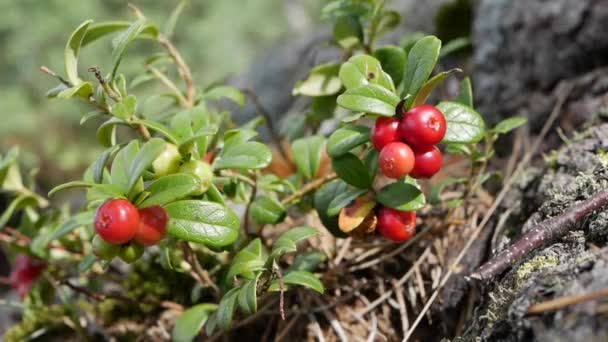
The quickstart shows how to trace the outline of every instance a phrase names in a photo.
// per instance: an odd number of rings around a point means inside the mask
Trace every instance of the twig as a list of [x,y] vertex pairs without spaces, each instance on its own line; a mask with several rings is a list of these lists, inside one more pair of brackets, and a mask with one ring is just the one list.
[[[339,320],[328,310],[323,310],[322,313],[326,318],[336,333],[341,342],[347,342],[348,338]],[[319,298],[315,296],[314,299],[317,303],[319,305],[323,305],[323,304]]]
[[168,53],[175,63],[177,67],[178,71],[186,86],[186,104],[188,108],[194,107],[195,95],[195,90],[194,83],[191,70],[190,69],[177,49],[169,39],[162,34],[158,36],[158,42],[166,49]]
[[146,68],[162,83],[168,88],[175,93],[176,96],[181,105],[185,107],[189,106],[188,100],[184,97],[181,91],[177,87],[173,81],[172,81],[164,74],[157,68],[151,65],[146,65]]
[[53,77],[57,78],[61,83],[70,88],[73,87],[73,84],[56,73],[52,70],[45,66],[41,66],[40,69],[42,71]]
[[204,286],[211,287],[216,293],[220,292],[218,286],[210,279],[208,272],[203,269],[200,264],[196,255],[190,246],[187,241],[182,241],[182,248],[184,252],[187,261],[189,262],[198,278],[197,280]]
[[292,328],[294,324],[300,316],[302,314],[296,314],[276,336],[275,339],[275,341],[281,341],[291,329]]
[[407,332],[409,325],[409,324],[405,302],[403,293],[403,289],[394,281],[393,288],[395,289],[395,293],[397,301],[399,305],[399,309],[401,321],[403,336],[405,336]]
[[315,314],[309,313],[308,316],[312,324],[312,326],[316,335],[317,339],[318,342],[325,342],[322,331],[319,324],[314,315]]
[[556,311],[564,308],[568,306],[583,302],[599,299],[604,297],[608,297],[608,288],[604,288],[599,290],[583,294],[565,296],[546,301],[533,305],[528,309],[527,313],[530,314],[543,314],[541,313]]
[[608,190],[604,190],[596,194],[591,198],[569,208],[562,214],[542,222],[523,235],[515,242],[478,268],[475,272],[470,275],[470,278],[482,281],[487,281],[500,274],[520,259],[536,249],[553,241],[562,236],[572,228],[580,220],[594,211],[604,206],[608,203]]
[[544,139],[550,128],[560,113],[562,107],[572,88],[569,84],[561,92],[561,94],[552,112],[534,143],[531,150],[525,155],[515,171],[505,182],[502,189],[495,198],[494,202],[485,215],[482,220],[473,231],[464,247],[451,265],[439,284],[437,288],[433,293],[415,320],[403,340],[408,340],[443,288],[452,275],[454,271],[466,254],[494,213],[510,189],[514,181],[529,163],[533,155],[535,155],[541,143]]
[[257,110],[264,118],[272,139],[277,146],[278,149],[283,158],[286,162],[290,162],[289,156],[282,145],[280,136],[276,130],[274,126],[273,120],[270,114],[262,104],[261,101],[255,92],[251,89],[244,88],[240,90],[251,99],[253,103]]
[[279,288],[280,296],[279,305],[279,309],[282,320],[285,320],[284,298],[285,289],[285,285],[283,280],[282,273],[279,267],[276,262],[275,260],[273,263],[273,272],[277,275],[279,282]]
[[104,90],[104,91],[112,100],[116,102],[120,102],[121,100],[121,96],[114,91],[109,85],[103,76],[99,67],[97,66],[93,66],[89,68],[88,67],[88,71],[94,74],[95,77],[98,81]]
[[285,205],[293,203],[290,203],[300,199],[307,194],[316,190],[325,184],[337,178],[337,174],[333,173],[328,174],[322,178],[316,179],[304,185],[301,189],[286,197],[280,202]]

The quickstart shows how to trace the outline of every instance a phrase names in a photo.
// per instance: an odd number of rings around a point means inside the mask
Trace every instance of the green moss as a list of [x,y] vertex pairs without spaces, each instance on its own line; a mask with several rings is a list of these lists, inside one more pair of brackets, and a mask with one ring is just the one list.
[[555,257],[551,256],[537,256],[529,261],[521,265],[516,272],[517,277],[520,282],[527,279],[532,273],[541,269],[553,267],[557,266],[559,264],[559,260]]

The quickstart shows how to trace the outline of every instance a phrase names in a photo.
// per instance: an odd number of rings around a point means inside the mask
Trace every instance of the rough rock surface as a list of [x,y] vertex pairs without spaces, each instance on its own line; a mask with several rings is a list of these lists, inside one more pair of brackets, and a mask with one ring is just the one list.
[[[570,295],[592,292],[608,286],[608,209],[592,214],[580,222],[568,234],[549,246],[535,251],[494,282],[485,286],[481,305],[477,307],[474,318],[461,340],[504,341],[608,341],[608,327],[606,323],[605,301],[597,300],[576,304],[552,313],[533,316],[525,314],[531,305],[550,299]],[[608,124],[603,124],[573,138],[570,143],[549,156],[546,170],[531,169],[521,180],[498,211],[502,213],[509,209],[513,211],[504,229],[497,233],[493,250],[501,250],[516,236],[530,228],[540,221],[559,214],[578,201],[592,197],[595,193],[608,187],[608,159],[604,153],[608,148]]]
[[[479,109],[493,121],[522,112],[526,114],[538,124],[551,109],[551,93],[559,81],[573,79],[579,79],[608,64],[608,7],[608,0],[592,0],[588,1],[572,0],[480,0],[477,5],[473,30],[474,52],[474,83]],[[603,84],[602,95],[606,92],[608,74],[603,70],[601,80],[596,80],[595,84]],[[577,108],[582,116],[597,112],[599,106],[595,105],[590,108]],[[588,93],[583,96],[588,97],[593,95]]]

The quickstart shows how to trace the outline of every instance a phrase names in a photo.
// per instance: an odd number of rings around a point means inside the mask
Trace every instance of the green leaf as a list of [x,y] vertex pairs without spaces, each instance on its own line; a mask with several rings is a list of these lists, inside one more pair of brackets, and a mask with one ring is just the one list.
[[112,154],[117,150],[118,146],[114,146],[105,150],[101,153],[93,164],[92,169],[93,181],[98,184],[102,183],[103,179],[103,174],[107,163]]
[[173,135],[168,127],[158,122],[149,120],[141,119],[136,119],[135,118],[134,123],[143,125],[144,126],[150,129],[162,134],[164,136],[172,143],[177,145],[179,142],[177,137]]
[[144,30],[146,22],[146,18],[142,18],[131,24],[131,26],[123,32],[119,38],[117,43],[112,53],[112,62],[113,66],[111,74],[110,81],[113,81],[121,61],[128,47],[135,38]]
[[462,184],[467,182],[467,178],[452,178],[450,177],[443,180],[438,184],[432,187],[429,197],[429,204],[437,204],[441,202],[441,198],[440,197],[443,190],[448,186],[455,184]]
[[354,200],[364,194],[368,192],[368,189],[363,189],[353,188],[338,194],[329,204],[327,210],[327,215],[331,216],[335,216],[339,214],[340,210],[345,207]]
[[195,143],[199,143],[201,140],[201,138],[212,137],[217,133],[218,129],[217,125],[208,125],[201,128],[196,132],[192,134],[189,138],[181,141],[178,147],[180,153],[185,154],[190,153]]
[[381,64],[382,68],[390,75],[395,85],[399,85],[401,82],[403,77],[405,66],[407,60],[407,56],[405,52],[402,48],[392,45],[387,45],[374,50],[374,57],[378,59]]
[[275,199],[271,197],[266,195],[262,195],[257,197],[251,205],[250,211],[252,216],[257,223],[262,224],[275,224],[280,222],[284,219],[286,214],[286,210],[284,206],[280,202]]
[[334,170],[340,179],[344,180],[345,182],[358,188],[362,188],[366,189],[370,187],[371,183],[369,178],[367,169],[361,160],[351,153],[347,153],[339,157],[332,158],[332,165]]
[[184,311],[176,320],[172,333],[172,340],[176,342],[191,342],[199,333],[199,332],[209,317],[210,312],[217,310],[217,305],[213,304],[205,303],[193,306]]
[[[395,29],[399,24],[401,20],[401,16],[398,11],[392,10],[384,10],[380,15],[376,30],[378,36],[380,36]],[[397,84],[399,82],[394,82]]]
[[61,83],[56,86],[50,89],[45,93],[45,97],[50,98],[55,98],[63,91],[67,89],[68,89],[68,87],[62,83]]
[[403,79],[404,90],[402,94],[404,96],[410,93],[411,97],[407,100],[405,108],[410,108],[419,91],[431,74],[437,62],[441,46],[441,42],[436,36],[427,36],[417,41],[409,52],[408,58]]
[[527,123],[527,118],[523,117],[515,116],[517,117],[513,117],[505,119],[498,123],[492,130],[492,132],[495,132],[501,134],[505,134]]
[[258,132],[252,129],[245,128],[236,129],[230,130],[225,132],[224,137],[224,144],[222,154],[228,152],[233,148],[242,144],[248,141],[254,137],[258,135]]
[[342,83],[338,75],[340,68],[340,64],[329,63],[316,66],[310,72],[308,76],[305,80],[297,82],[292,92],[294,96],[300,95],[317,97],[315,96],[325,96],[337,94],[342,87]]
[[457,102],[452,102],[446,101],[438,104],[437,107],[445,116],[447,124],[447,130],[443,142],[450,143],[475,143],[483,139],[485,132],[485,124],[483,118],[472,108]]
[[168,230],[169,234],[184,240],[204,244],[211,247],[217,248],[229,245],[235,242],[237,238],[240,225],[239,218],[232,210],[217,203],[205,201],[193,200],[182,200],[170,204],[165,207],[169,217]]
[[116,125],[129,125],[121,119],[114,117],[100,125],[97,131],[97,138],[100,143],[101,144],[106,147],[110,147],[116,144]]
[[139,151],[139,144],[137,140],[133,140],[126,146],[117,153],[113,161],[110,173],[111,175],[111,184],[118,186],[122,190],[124,194],[129,194],[131,179],[130,175],[131,167]]
[[171,38],[173,35],[178,19],[186,5],[188,4],[189,0],[182,0],[171,13],[165,24],[164,33],[166,37]]
[[370,141],[370,128],[365,126],[347,125],[338,129],[329,137],[327,145],[327,151],[330,157],[338,157],[347,153],[354,148],[366,143]]
[[333,28],[333,36],[336,42],[344,49],[349,50],[354,48],[360,45],[364,38],[364,34],[360,19],[356,16],[341,16],[336,19]]
[[194,191],[199,188],[199,179],[189,174],[177,173],[162,177],[154,181],[146,190],[151,193],[149,197],[140,204],[140,207],[147,207],[155,205],[164,205],[183,198],[187,196]]
[[0,230],[3,229],[10,219],[13,214],[18,210],[24,208],[28,206],[36,206],[38,203],[35,197],[31,195],[27,194],[22,194],[13,199],[10,203],[4,210],[0,218]]
[[395,116],[395,109],[400,100],[394,93],[380,86],[371,84],[360,87],[348,89],[348,90],[338,97],[337,102],[341,107],[354,111],[358,111],[385,116]]
[[245,97],[243,93],[237,88],[229,86],[217,86],[207,91],[203,94],[202,98],[208,100],[218,100],[222,98],[226,98],[231,100],[237,104],[241,107],[243,107],[245,103]]
[[238,295],[238,302],[239,306],[245,314],[249,315],[255,313],[257,310],[257,285],[261,272],[256,274],[255,278],[246,282],[242,285]]
[[316,176],[319,169],[323,151],[323,147],[325,140],[323,137],[317,135],[295,140],[292,144],[292,148],[295,161],[298,171],[306,178],[311,179]]
[[402,211],[411,211],[421,209],[425,204],[425,197],[421,190],[415,185],[407,181],[398,181],[388,185],[381,189],[376,196],[376,200],[385,206]]
[[309,227],[303,226],[293,228],[282,234],[273,244],[271,255],[273,258],[277,258],[283,255],[283,254],[295,252],[297,251],[297,244],[298,242],[309,238],[318,234],[318,232],[316,229]]
[[89,82],[82,82],[76,86],[69,88],[64,89],[55,96],[58,98],[65,99],[69,99],[75,96],[87,99],[94,93],[93,84]]
[[81,46],[85,46],[95,41],[96,40],[113,33],[124,30],[130,26],[130,23],[125,21],[107,21],[109,22],[104,22],[92,24],[89,26],[82,40]]
[[458,97],[456,101],[472,108],[474,108],[473,103],[473,95],[471,82],[469,77],[467,77],[461,82],[460,87],[460,92]]
[[65,61],[65,66],[68,79],[74,86],[79,85],[81,81],[78,75],[78,57],[83,38],[89,26],[92,22],[92,20],[87,20],[78,26],[72,33],[65,47],[64,57]]
[[[284,284],[297,285],[309,288],[319,293],[324,294],[324,287],[320,280],[313,274],[309,272],[305,271],[300,271],[294,270],[282,275]],[[271,286],[272,290],[278,290],[278,287],[274,286]],[[271,291],[271,289],[268,290]]]
[[326,254],[319,251],[315,250],[306,253],[297,255],[293,263],[289,268],[289,270],[294,270],[307,271],[312,272],[316,270],[320,264],[324,262],[328,259]]
[[263,270],[267,258],[264,251],[260,237],[253,240],[236,255],[231,264],[225,279],[230,279],[236,276],[240,276],[247,279],[254,279],[255,275],[254,274],[255,272]]
[[85,273],[89,271],[97,260],[97,258],[94,254],[90,254],[88,255],[87,255],[79,262],[78,267],[78,272],[83,273]]
[[372,84],[376,85],[380,88],[384,88],[387,92],[392,93],[395,91],[395,87],[391,78],[387,73],[383,71],[380,62],[372,56],[366,55],[357,55],[352,57],[340,67],[339,74],[340,79],[347,90],[358,88]]
[[165,147],[165,141],[161,139],[157,138],[152,138],[144,144],[139,152],[135,158],[130,168],[129,175],[129,179],[127,189],[127,194],[131,191],[137,182],[140,178],[143,171],[150,167],[154,161],[163,151]]
[[81,181],[72,181],[57,186],[50,190],[48,194],[49,197],[60,191],[73,188],[82,187],[86,187],[84,188],[95,186],[96,184],[91,182]]
[[66,235],[71,232],[75,229],[82,226],[92,223],[95,215],[95,211],[86,211],[72,216],[71,218],[61,225],[49,236],[47,244],[52,241],[56,240]]
[[137,102],[137,98],[133,95],[129,95],[124,98],[113,107],[112,113],[117,117],[125,120],[130,118],[134,116],[136,112]]
[[329,205],[336,196],[348,190],[348,185],[344,182],[340,180],[333,180],[323,186],[315,192],[313,200],[314,207],[317,212],[320,219],[323,224],[334,236],[343,238],[348,236],[340,230],[338,226],[338,217],[336,216],[331,217],[327,212]]
[[264,144],[257,142],[246,142],[231,149],[222,154],[220,158],[216,159],[213,165],[216,170],[227,169],[259,169],[264,168],[270,164],[272,158],[272,154],[269,148]]
[[370,150],[365,157],[363,162],[366,167],[368,171],[368,175],[371,183],[373,183],[374,180],[376,176],[377,170],[379,165],[378,163],[379,153],[378,151],[374,149],[370,149]]
[[469,37],[461,37],[459,38],[453,39],[446,43],[441,49],[440,54],[440,58],[442,58],[446,56],[451,54],[468,47],[471,46],[472,43]]
[[80,120],[79,124],[82,125],[89,121],[91,119],[95,117],[101,117],[105,114],[103,112],[99,111],[92,111],[83,115]]
[[460,69],[456,68],[448,71],[442,72],[434,76],[426,82],[424,84],[418,93],[415,99],[412,104],[412,107],[425,103],[428,98],[433,90],[440,84],[450,75],[456,73],[463,71]]
[[232,322],[233,317],[236,307],[238,295],[241,287],[235,287],[229,291],[225,294],[220,302],[217,312],[217,325],[221,328],[219,329],[225,330],[229,328]]
[[181,111],[173,116],[170,124],[172,133],[177,137],[179,141],[182,141],[189,138],[193,135],[193,131],[191,115],[189,111]]

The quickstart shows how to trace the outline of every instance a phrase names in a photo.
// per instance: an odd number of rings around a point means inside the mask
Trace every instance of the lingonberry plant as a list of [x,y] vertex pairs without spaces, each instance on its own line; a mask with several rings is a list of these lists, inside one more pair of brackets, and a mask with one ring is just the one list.
[[[445,185],[467,181],[470,187],[480,186],[488,178],[484,170],[496,137],[524,123],[519,119],[511,119],[486,132],[483,119],[473,108],[470,80],[464,79],[458,99],[428,104],[433,89],[458,69],[432,74],[442,52],[441,41],[433,36],[419,37],[406,48],[392,45],[376,46],[379,39],[399,23],[399,13],[384,8],[383,0],[335,0],[326,5],[322,14],[333,22],[335,43],[343,49],[344,60],[316,66],[293,90],[293,94],[311,98],[310,110],[286,118],[283,132],[270,131],[286,141],[273,147],[255,140],[264,115],[238,127],[232,121],[223,100],[243,105],[247,96],[258,103],[254,90],[241,90],[227,86],[197,86],[189,66],[169,38],[183,4],[172,15],[164,32],[135,8],[135,22],[84,22],[73,31],[65,47],[65,75],[42,67],[60,83],[48,92],[47,97],[85,102],[94,110],[82,117],[81,123],[98,122],[97,137],[104,149],[80,179],[55,187],[48,196],[72,188],[85,188],[87,200],[78,212],[52,206],[34,191],[34,172],[23,184],[15,148],[0,161],[0,185],[15,198],[0,219],[0,227],[22,211],[17,230],[32,244],[19,246],[24,253],[49,260],[48,280],[55,286],[68,286],[71,296],[82,294],[98,301],[107,298],[85,289],[95,281],[77,275],[107,271],[118,257],[135,268],[158,263],[176,279],[186,273],[197,283],[187,300],[168,290],[155,297],[141,296],[141,304],[160,307],[170,301],[183,312],[172,330],[175,340],[192,340],[203,328],[207,336],[229,328],[237,312],[247,316],[257,311],[258,301],[267,300],[278,291],[283,315],[283,293],[299,285],[323,294],[324,287],[316,272],[326,255],[312,249],[291,259],[283,256],[297,252],[297,244],[318,234],[320,227],[292,226],[290,216],[317,215],[326,229],[338,238],[350,236],[369,239],[379,236],[394,242],[405,242],[416,233],[416,212],[427,203],[417,179],[431,179],[442,167],[442,150],[471,157],[472,178],[466,180],[450,179],[434,187],[430,199],[436,199]],[[143,64],[143,73],[121,73],[121,62],[136,40],[158,50]],[[104,60],[104,69],[78,57],[81,49],[113,34],[113,51]],[[294,171],[286,175],[273,172],[273,153],[294,166]],[[163,88],[160,94],[141,89],[142,84],[157,81]],[[323,122],[335,127],[327,138],[320,128]],[[279,236],[267,233],[273,225],[286,231]],[[35,301],[29,309],[40,309],[46,302]],[[113,297],[118,300],[136,301],[140,298]],[[71,313],[74,326],[80,327],[80,321]],[[52,266],[59,262],[77,267]],[[88,74],[77,66],[86,63]],[[485,138],[484,149],[477,145]],[[174,76],[184,82],[180,87]],[[235,208],[244,208],[239,216]]]

